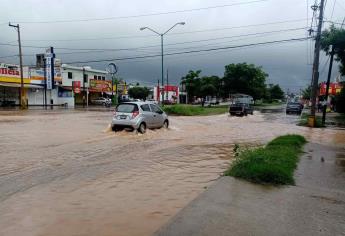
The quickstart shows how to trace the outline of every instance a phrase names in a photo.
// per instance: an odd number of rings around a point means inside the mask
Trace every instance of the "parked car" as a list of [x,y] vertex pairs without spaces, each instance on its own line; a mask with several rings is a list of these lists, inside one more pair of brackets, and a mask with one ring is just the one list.
[[150,103],[158,104],[158,101],[157,101],[153,99],[148,99],[147,102],[152,102]]
[[204,102],[204,106],[219,105],[219,100],[215,98],[212,99]]
[[169,124],[169,119],[165,112],[157,105],[150,102],[128,102],[126,103],[122,103],[117,106],[112,120],[112,131],[119,131],[124,129],[129,128],[133,130],[137,130],[141,133],[145,133],[147,128],[151,129],[156,128],[162,128],[160,127],[168,128]]
[[102,97],[98,97],[100,98],[91,99],[91,103],[93,104],[106,106],[110,106],[111,104],[111,99]]
[[297,102],[289,102],[287,105],[286,110],[286,114],[295,113],[300,115],[301,114],[303,109],[303,105],[301,103]]
[[230,105],[229,111],[230,115],[234,115],[247,116],[249,114],[253,115],[253,109],[249,104],[245,103],[238,103]]

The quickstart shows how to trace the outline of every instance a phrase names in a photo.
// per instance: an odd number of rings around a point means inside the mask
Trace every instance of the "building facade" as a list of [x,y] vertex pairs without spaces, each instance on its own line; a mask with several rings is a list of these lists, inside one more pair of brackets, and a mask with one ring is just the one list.
[[[97,70],[87,66],[83,67],[78,67],[65,64],[61,64],[60,60],[55,60],[54,67],[54,76],[52,89],[46,89],[46,71],[44,68],[34,67],[23,67],[23,75],[24,95],[27,102],[28,106],[61,105],[73,107],[77,104],[88,104],[94,98],[104,96],[110,96],[114,88],[111,81],[107,77],[107,72],[102,70]],[[21,79],[19,65],[0,63],[0,105],[18,105],[20,101],[19,89],[21,86]],[[78,85],[79,88],[74,89],[73,85]]]

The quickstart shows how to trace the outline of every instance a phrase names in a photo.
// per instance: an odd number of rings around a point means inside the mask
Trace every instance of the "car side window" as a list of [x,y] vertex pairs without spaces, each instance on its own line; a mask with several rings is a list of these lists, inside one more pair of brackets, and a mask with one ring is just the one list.
[[149,112],[151,111],[149,105],[147,104],[143,104],[145,105],[141,105],[141,109],[144,111]]
[[157,106],[153,104],[150,104],[150,105],[152,112],[158,113],[161,112],[160,108]]

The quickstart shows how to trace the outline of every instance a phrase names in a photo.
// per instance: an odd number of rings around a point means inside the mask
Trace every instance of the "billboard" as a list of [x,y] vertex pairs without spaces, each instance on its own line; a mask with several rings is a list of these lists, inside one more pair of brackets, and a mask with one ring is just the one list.
[[99,80],[91,79],[89,80],[90,88],[89,86],[89,91],[96,92],[111,92],[111,85],[112,87],[111,81],[105,80]]

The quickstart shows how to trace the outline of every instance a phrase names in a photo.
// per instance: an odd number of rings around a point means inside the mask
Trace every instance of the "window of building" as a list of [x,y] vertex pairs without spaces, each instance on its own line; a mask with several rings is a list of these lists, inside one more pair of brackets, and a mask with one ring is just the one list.
[[100,76],[98,76],[98,80],[102,80],[102,77]]
[[97,80],[97,75],[94,75],[94,79]]
[[102,80],[105,80],[105,76],[102,76]]
[[68,79],[72,79],[73,77],[73,76],[72,72],[68,72]]

